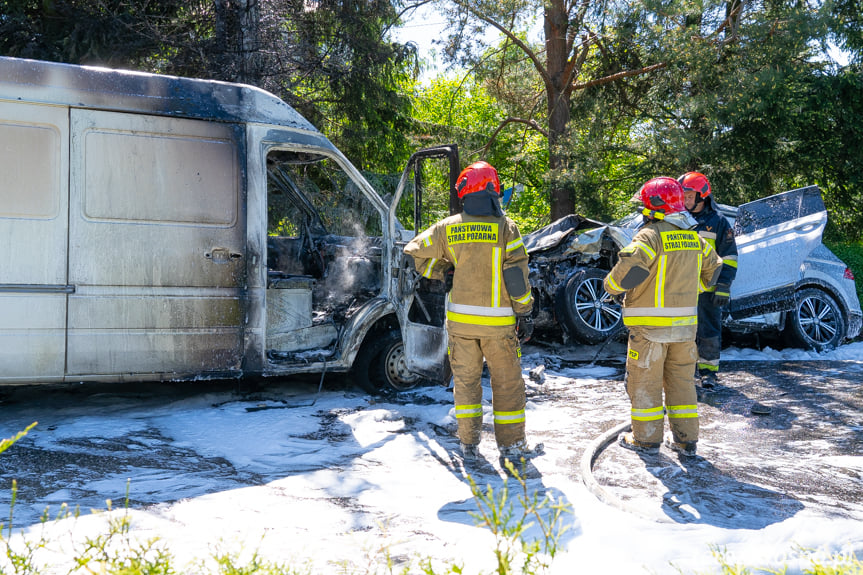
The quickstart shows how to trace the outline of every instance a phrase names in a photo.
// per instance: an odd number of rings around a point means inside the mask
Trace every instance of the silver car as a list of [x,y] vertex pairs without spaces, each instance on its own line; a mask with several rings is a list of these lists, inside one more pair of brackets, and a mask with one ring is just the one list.
[[[736,207],[719,204],[719,210],[734,227],[739,255],[737,276],[732,286],[730,302],[724,313],[723,324],[729,331],[741,333],[769,331],[782,333],[791,345],[816,350],[830,349],[859,334],[863,318],[851,270],[820,241],[828,218],[819,187],[810,186],[775,195]],[[530,258],[531,280],[539,311],[537,324],[559,323],[566,337],[588,344],[600,343],[620,330],[621,312],[602,287],[602,280],[617,260],[617,251],[630,241],[643,222],[642,216],[636,212],[608,225],[576,215],[568,216],[526,236],[525,243]]]

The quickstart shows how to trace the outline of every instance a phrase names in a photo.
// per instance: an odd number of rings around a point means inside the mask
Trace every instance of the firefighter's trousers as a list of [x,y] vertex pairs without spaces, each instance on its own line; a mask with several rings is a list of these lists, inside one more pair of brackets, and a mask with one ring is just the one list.
[[[632,428],[635,439],[641,442],[659,445],[662,441],[666,414],[676,442],[694,442],[698,440],[699,424],[697,410],[697,399],[693,376],[697,353],[694,341],[663,343],[651,341],[638,330],[632,329],[629,337],[626,370],[626,388],[631,401],[631,412]],[[663,391],[665,396],[663,404]]]
[[507,447],[525,439],[525,388],[520,365],[520,346],[513,329],[511,336],[472,338],[449,335],[449,351],[454,383],[455,411],[458,423],[458,433],[460,441],[467,444],[479,444],[483,417],[481,380],[484,358],[488,365],[491,381],[495,438],[499,447]]
[[713,305],[712,301],[713,293],[705,292],[698,297],[698,322],[696,342],[698,352],[697,369],[701,372],[708,371],[717,372],[719,368],[721,347],[722,318],[722,309]]

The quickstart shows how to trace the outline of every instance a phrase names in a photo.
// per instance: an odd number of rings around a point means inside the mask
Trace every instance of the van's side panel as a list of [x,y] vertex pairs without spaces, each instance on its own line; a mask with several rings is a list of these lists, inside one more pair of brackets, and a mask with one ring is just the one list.
[[65,365],[65,330],[67,293],[72,290],[67,281],[68,157],[69,128],[68,107],[33,105],[0,101],[0,247],[0,380],[33,381],[58,381],[62,379]]
[[244,305],[246,216],[243,200],[244,129],[236,124],[75,109],[71,112],[70,231],[69,279],[77,288],[69,300],[67,375],[156,374],[178,375],[239,372],[242,355]]

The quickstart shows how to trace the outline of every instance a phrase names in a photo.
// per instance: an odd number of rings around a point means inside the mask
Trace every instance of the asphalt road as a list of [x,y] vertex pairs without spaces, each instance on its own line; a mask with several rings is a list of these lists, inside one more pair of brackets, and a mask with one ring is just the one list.
[[[657,520],[759,528],[794,514],[805,506],[838,516],[863,518],[863,500],[861,456],[863,452],[863,365],[849,362],[725,362],[719,389],[702,394],[699,408],[702,428],[698,459],[683,462],[666,450],[656,456],[640,456],[613,444],[602,452],[594,467],[594,477],[614,498]],[[261,484],[271,479],[268,473],[246,471],[221,458],[199,453],[154,428],[114,438],[99,436],[100,425],[116,429],[129,414],[182,409],[183,399],[205,395],[216,405],[221,401],[253,400],[261,394],[288,396],[315,392],[316,380],[281,382],[261,391],[236,382],[211,382],[191,384],[144,384],[21,386],[0,389],[0,419],[4,424],[2,437],[8,437],[7,426],[38,420],[40,433],[74,429],[78,435],[63,434],[62,440],[37,442],[28,436],[0,457],[0,518],[7,514],[12,478],[18,481],[17,525],[35,522],[46,502],[68,501],[95,508],[104,508],[104,479],[133,469],[182,478],[182,488],[166,493],[135,494],[131,503],[137,506],[170,502],[203,494],[216,482],[224,489]],[[572,445],[572,461],[561,462],[567,473],[579,474],[577,461],[594,438],[620,423],[620,415],[629,411],[623,387],[623,365],[612,361],[613,373],[603,379],[567,382],[566,367],[577,372],[595,357],[597,349],[582,348],[579,356],[555,357],[547,363],[546,372],[559,371],[556,385],[530,385],[529,400],[552,403],[572,412],[572,426],[535,439]],[[330,424],[339,414],[319,413],[319,438],[329,438]],[[328,379],[326,389],[354,393],[333,376]],[[770,415],[755,415],[750,408],[757,403],[770,407]],[[554,356],[554,349],[534,348],[533,354]],[[607,356],[619,356],[611,345]],[[285,474],[280,468],[272,476]]]

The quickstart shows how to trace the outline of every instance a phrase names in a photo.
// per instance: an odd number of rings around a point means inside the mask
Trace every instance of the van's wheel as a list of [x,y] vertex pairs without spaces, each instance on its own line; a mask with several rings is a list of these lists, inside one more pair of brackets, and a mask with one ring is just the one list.
[[560,288],[555,297],[555,309],[558,320],[567,333],[582,343],[593,345],[604,341],[617,330],[622,320],[621,306],[615,303],[602,285],[607,271],[595,268],[583,268],[571,275]]
[[834,297],[826,292],[816,288],[805,288],[795,293],[795,308],[788,313],[786,324],[786,333],[791,343],[798,346],[817,351],[822,351],[835,348],[841,343],[846,333],[846,324],[841,308]]
[[406,391],[415,388],[423,382],[423,378],[419,375],[410,372],[407,368],[404,347],[399,330],[391,330],[380,334],[372,334],[363,345],[356,359],[352,370],[354,383],[368,393],[375,394]]

